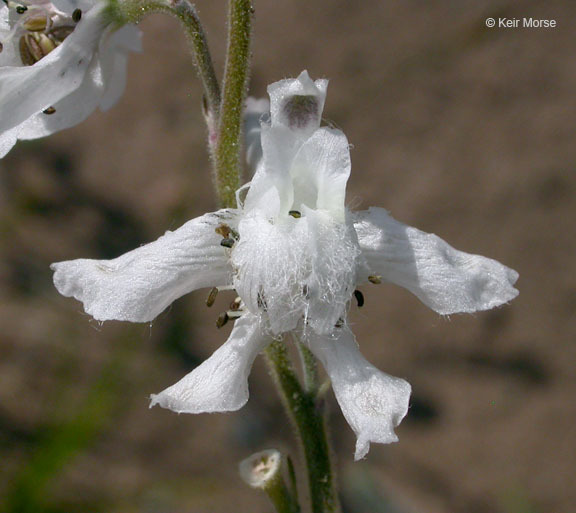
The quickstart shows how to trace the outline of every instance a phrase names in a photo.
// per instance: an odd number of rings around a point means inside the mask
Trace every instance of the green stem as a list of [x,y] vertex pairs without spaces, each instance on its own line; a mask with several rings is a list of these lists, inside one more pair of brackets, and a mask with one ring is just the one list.
[[187,37],[194,59],[195,67],[203,85],[206,102],[206,110],[213,120],[213,127],[208,123],[211,132],[216,129],[220,106],[221,99],[220,88],[216,75],[204,30],[194,6],[186,1],[177,1],[174,5],[174,12],[183,25],[185,29]]
[[226,59],[218,133],[214,158],[215,183],[217,192],[221,205],[225,207],[236,207],[235,192],[240,187],[240,153],[242,145],[240,140],[244,102],[247,88],[250,51],[251,21],[253,10],[249,0],[230,0],[229,7],[229,22],[227,55]]
[[293,337],[297,343],[299,353],[303,371],[304,385],[306,391],[312,394],[316,394],[318,390],[318,383],[317,360],[305,344],[297,340],[294,334]]
[[280,473],[274,479],[275,482],[267,486],[265,490],[277,513],[299,513],[300,509],[295,498],[290,492]]
[[273,341],[266,350],[266,354],[270,368],[289,416],[296,429],[307,468],[311,504],[313,513],[340,513],[340,506],[335,487],[335,478],[330,459],[330,451],[323,412],[317,403],[315,394],[304,390],[297,378],[291,363],[285,346],[282,342]]

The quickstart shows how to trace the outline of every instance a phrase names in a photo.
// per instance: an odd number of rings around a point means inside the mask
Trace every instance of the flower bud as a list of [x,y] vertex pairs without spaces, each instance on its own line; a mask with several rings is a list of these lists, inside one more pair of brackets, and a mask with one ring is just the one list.
[[274,449],[270,449],[256,453],[247,458],[240,463],[239,468],[240,474],[243,480],[251,487],[266,490],[271,486],[281,480],[281,470],[282,456],[280,452]]

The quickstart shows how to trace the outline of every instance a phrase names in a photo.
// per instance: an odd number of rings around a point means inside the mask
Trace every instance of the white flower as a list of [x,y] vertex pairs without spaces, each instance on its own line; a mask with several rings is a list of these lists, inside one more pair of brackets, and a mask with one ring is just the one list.
[[127,56],[130,51],[140,51],[140,31],[130,24],[114,31],[106,12],[106,2],[98,0],[5,0],[0,9],[0,158],[6,155],[18,140],[36,139],[72,126],[84,120],[98,107],[103,110],[110,108],[122,95],[125,85]]
[[350,170],[349,145],[342,131],[319,126],[328,82],[311,80],[305,71],[297,79],[283,80],[269,86],[271,107],[270,123],[263,123],[261,137],[263,154],[240,209],[225,209],[196,218],[152,243],[109,261],[77,260],[53,264],[55,285],[62,294],[83,301],[85,310],[97,320],[151,321],[179,296],[204,286],[233,287],[241,298],[239,316],[227,342],[202,364],[176,384],[151,398],[152,402],[179,412],[195,413],[237,410],[248,400],[247,378],[256,355],[275,337],[295,331],[324,365],[345,417],[357,435],[356,460],[365,456],[371,442],[389,443],[397,440],[394,430],[407,412],[411,385],[378,370],[363,358],[344,319],[356,287],[368,281],[395,283],[412,291],[429,307],[442,314],[483,310],[508,302],[519,293],[513,286],[518,273],[491,259],[458,251],[439,238],[399,223],[378,207],[352,214],[345,206],[345,190]]

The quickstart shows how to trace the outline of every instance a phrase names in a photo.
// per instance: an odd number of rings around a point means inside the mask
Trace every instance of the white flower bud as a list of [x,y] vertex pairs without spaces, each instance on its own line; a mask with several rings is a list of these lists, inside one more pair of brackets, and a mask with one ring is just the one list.
[[266,490],[270,487],[275,485],[281,478],[280,474],[282,462],[282,456],[280,452],[274,449],[269,449],[254,454],[242,461],[239,466],[239,471],[242,478],[250,487]]

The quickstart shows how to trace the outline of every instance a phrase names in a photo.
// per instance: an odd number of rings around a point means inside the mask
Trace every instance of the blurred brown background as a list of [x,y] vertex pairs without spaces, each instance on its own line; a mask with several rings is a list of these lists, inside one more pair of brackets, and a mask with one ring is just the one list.
[[[576,446],[575,363],[576,302],[575,245],[576,4],[572,2],[438,0],[427,2],[256,0],[252,95],[263,96],[266,84],[308,69],[312,76],[331,78],[325,116],[344,130],[352,144],[353,171],[346,200],[355,208],[386,206],[398,220],[438,234],[459,249],[496,258],[520,272],[520,297],[506,307],[472,316],[439,317],[404,290],[390,286],[365,287],[366,307],[352,310],[352,323],[364,355],[379,368],[413,383],[412,410],[398,430],[400,443],[389,446],[373,445],[367,460],[353,464],[354,438],[331,395],[331,425],[347,513],[573,513],[576,500],[574,480]],[[17,146],[0,165],[0,509],[11,513],[34,512],[69,513],[270,512],[266,499],[243,485],[236,473],[237,462],[256,450],[271,447],[293,452],[291,434],[260,358],[251,377],[251,401],[242,411],[225,415],[180,416],[159,408],[148,410],[148,395],[171,385],[223,343],[230,328],[214,329],[218,307],[206,310],[204,290],[182,298],[149,327],[111,322],[100,326],[84,314],[79,303],[59,296],[51,284],[50,262],[81,257],[109,258],[144,243],[208,210],[214,210],[198,85],[175,20],[158,16],[143,22],[145,52],[130,59],[127,93],[114,109],[49,139]],[[218,67],[222,67],[225,42],[225,2],[197,0]],[[558,20],[556,29],[487,29],[486,17],[533,17]]]

